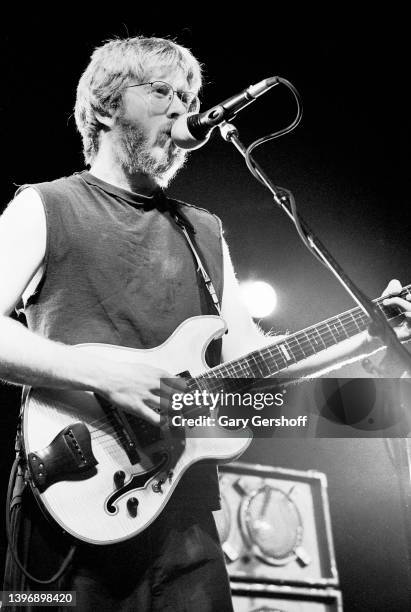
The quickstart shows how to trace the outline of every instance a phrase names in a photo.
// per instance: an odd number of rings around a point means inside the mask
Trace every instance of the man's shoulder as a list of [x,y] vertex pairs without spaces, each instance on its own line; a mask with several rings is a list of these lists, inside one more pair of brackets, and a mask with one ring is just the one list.
[[60,177],[55,179],[31,183],[26,183],[19,186],[15,193],[15,197],[16,196],[27,188],[31,188],[36,190],[41,193],[44,192],[56,193],[57,194],[71,188],[72,187],[79,184],[80,180],[78,174],[72,174],[72,175]]

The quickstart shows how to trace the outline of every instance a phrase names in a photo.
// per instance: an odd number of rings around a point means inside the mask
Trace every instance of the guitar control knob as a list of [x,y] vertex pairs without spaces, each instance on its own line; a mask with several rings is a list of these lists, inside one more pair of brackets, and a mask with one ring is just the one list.
[[134,497],[127,499],[127,508],[128,512],[133,518],[137,516],[137,511],[139,503],[138,499]]
[[152,488],[153,492],[158,493],[163,493],[162,486],[165,482],[165,480],[163,479],[159,479],[158,481],[152,484]]
[[114,478],[113,476],[115,486],[118,490],[120,488],[124,485],[125,479],[125,472],[121,470],[120,470],[116,472],[115,471]]

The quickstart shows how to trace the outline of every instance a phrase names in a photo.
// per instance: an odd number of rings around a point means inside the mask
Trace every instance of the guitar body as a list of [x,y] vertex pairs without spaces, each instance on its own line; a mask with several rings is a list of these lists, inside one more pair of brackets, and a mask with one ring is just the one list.
[[[134,416],[115,410],[91,392],[41,389],[29,389],[26,394],[22,426],[24,447],[30,471],[32,488],[43,509],[69,534],[81,540],[95,544],[109,544],[125,540],[140,533],[160,514],[185,471],[196,462],[204,460],[222,462],[234,460],[247,448],[252,435],[249,429],[227,430],[219,426],[189,428],[164,426],[157,428]],[[160,367],[174,375],[189,374],[189,385],[195,384],[195,389],[221,391],[225,387],[221,379],[268,378],[287,371],[290,366],[354,336],[368,327],[369,319],[360,308],[356,308],[291,335],[233,361],[208,369],[205,362],[206,348],[211,340],[222,336],[226,328],[222,318],[210,315],[190,318],[180,325],[168,340],[158,347],[146,351],[103,344],[78,345],[78,349],[107,355],[114,360],[140,363]],[[399,307],[384,306],[384,297],[374,301],[390,321],[396,321],[404,315]],[[398,296],[405,298],[411,295],[411,286],[406,286]]]
[[[229,431],[217,426],[209,428],[208,435],[205,427],[190,428],[181,453],[173,451],[173,440],[165,426],[161,441],[153,441],[151,446],[137,448],[138,462],[125,449],[125,441],[120,439],[104,408],[92,392],[36,388],[29,388],[25,396],[22,428],[25,453],[31,467],[41,465],[36,474],[42,475],[42,467],[51,453],[52,440],[68,427],[67,439],[74,444],[71,452],[85,454],[76,445],[76,436],[69,426],[75,423],[84,423],[91,436],[91,451],[96,463],[78,473],[61,478],[43,488],[31,477],[31,484],[36,497],[45,513],[57,522],[65,532],[83,541],[94,544],[111,544],[125,540],[139,534],[161,513],[185,471],[192,465],[200,460],[230,461],[239,456],[249,445],[252,433],[248,430]],[[176,375],[186,371],[192,376],[206,371],[205,352],[210,341],[225,332],[225,323],[217,316],[192,317],[181,324],[168,340],[157,348],[142,350],[99,344],[78,345],[78,350],[107,355],[113,360],[130,361],[156,366]],[[54,450],[57,464],[62,457],[61,444]],[[150,430],[159,430],[148,424]]]

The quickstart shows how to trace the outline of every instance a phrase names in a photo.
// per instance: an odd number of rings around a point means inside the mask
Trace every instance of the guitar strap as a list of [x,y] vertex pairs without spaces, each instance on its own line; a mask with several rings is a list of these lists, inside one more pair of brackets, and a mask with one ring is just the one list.
[[221,306],[214,286],[201,257],[194,243],[194,236],[196,232],[193,226],[186,218],[177,207],[176,203],[168,201],[169,206],[168,207],[171,215],[176,224],[180,228],[193,255],[197,265],[196,271],[211,297],[214,306],[218,314],[221,315]]

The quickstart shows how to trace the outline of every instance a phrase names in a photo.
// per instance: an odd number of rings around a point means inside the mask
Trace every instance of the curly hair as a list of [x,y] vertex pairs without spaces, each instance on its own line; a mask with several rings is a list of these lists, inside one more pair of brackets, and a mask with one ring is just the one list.
[[138,81],[143,82],[148,72],[155,66],[171,66],[182,71],[191,90],[199,91],[202,81],[201,66],[190,50],[169,39],[139,36],[130,38],[110,40],[95,49],[91,57],[91,61],[81,77],[78,86],[74,111],[77,128],[81,135],[83,143],[83,153],[86,164],[91,164],[97,153],[99,145],[99,132],[103,128],[97,117],[96,112],[107,117],[111,109],[120,107],[122,96],[122,90],[129,81]]

